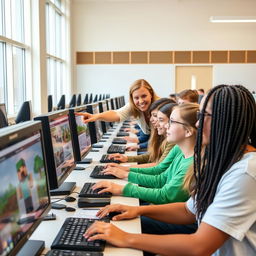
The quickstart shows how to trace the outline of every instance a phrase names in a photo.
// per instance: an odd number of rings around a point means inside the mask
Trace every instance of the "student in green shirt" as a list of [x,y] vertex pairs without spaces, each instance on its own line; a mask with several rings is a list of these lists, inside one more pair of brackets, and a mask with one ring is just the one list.
[[[195,124],[197,119],[196,114],[199,108],[198,104],[189,103],[178,106],[175,107],[170,117],[167,132],[167,140],[176,144],[176,145],[162,162],[156,166],[148,168],[131,168],[130,172],[124,172],[125,178],[128,178],[129,183],[124,186],[107,181],[102,181],[95,184],[93,189],[103,188],[99,193],[110,192],[114,195],[120,195],[138,198],[154,204],[162,204],[172,202],[183,202],[188,199],[188,193],[182,189],[183,179],[189,167],[193,162],[193,158],[196,134],[196,129]],[[136,184],[141,185],[141,186],[134,185]]]

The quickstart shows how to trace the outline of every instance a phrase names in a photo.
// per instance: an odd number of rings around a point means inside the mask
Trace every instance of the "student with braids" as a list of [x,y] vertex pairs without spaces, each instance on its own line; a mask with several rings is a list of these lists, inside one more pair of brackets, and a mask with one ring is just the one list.
[[107,165],[110,167],[118,167],[122,169],[127,170],[131,167],[147,167],[154,166],[164,160],[167,155],[174,145],[173,143],[167,142],[166,135],[166,128],[162,128],[159,132],[158,130],[158,114],[162,107],[164,112],[159,113],[167,113],[161,118],[165,118],[166,124],[169,120],[169,117],[172,111],[173,107],[178,104],[172,103],[171,99],[166,98],[162,98],[152,103],[149,110],[151,115],[150,121],[152,125],[151,126],[151,133],[149,142],[148,153],[142,155],[132,156],[127,156],[119,153],[108,156],[113,159],[118,160],[123,163],[126,162],[137,162],[141,166],[135,166],[125,167],[112,163]]
[[234,86],[220,85],[211,89],[201,102],[199,115],[197,140],[195,149],[194,166],[194,176],[190,183],[191,198],[185,203],[175,203],[163,205],[134,207],[121,205],[110,205],[100,210],[98,215],[102,217],[113,211],[122,211],[119,215],[115,216],[113,220],[128,219],[143,215],[168,223],[183,224],[189,224],[198,221],[199,225],[198,229],[194,234],[186,235],[158,235],[130,234],[119,229],[112,224],[97,222],[88,229],[84,236],[90,240],[103,239],[119,247],[129,247],[164,255],[190,255],[203,256],[210,255],[233,256],[256,255],[256,120],[256,105],[250,92],[242,86]]
[[[166,125],[167,131],[167,139],[168,141],[176,144],[163,161],[154,167],[142,168],[131,168],[129,172],[121,170],[114,170],[106,172],[121,178],[128,178],[129,183],[124,186],[108,181],[100,181],[93,186],[93,189],[101,189],[98,193],[110,192],[114,195],[122,195],[128,197],[135,197],[151,203],[158,204],[173,202],[183,202],[188,199],[188,193],[182,187],[184,177],[189,167],[193,162],[194,149],[196,136],[196,129],[195,125],[197,120],[196,114],[199,108],[198,104],[189,103],[175,106],[171,114],[169,124]],[[141,185],[141,186],[134,185],[136,184]]]

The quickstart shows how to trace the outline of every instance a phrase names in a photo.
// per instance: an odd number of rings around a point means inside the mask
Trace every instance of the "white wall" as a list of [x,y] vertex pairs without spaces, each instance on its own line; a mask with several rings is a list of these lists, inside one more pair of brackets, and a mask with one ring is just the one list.
[[[73,54],[79,51],[122,51],[201,50],[256,50],[256,23],[226,24],[209,22],[209,16],[255,16],[256,0],[72,0],[72,32]],[[141,78],[147,79],[152,85],[160,96],[166,96],[175,90],[175,65],[76,65],[75,70],[76,87],[73,91],[84,93],[88,92],[99,93],[109,93],[114,96],[121,95],[126,95],[130,84],[135,80]],[[241,83],[255,90],[256,72],[255,65],[244,64],[238,65],[226,64],[228,65],[213,65],[213,85],[221,83]]]
[[136,80],[142,78],[147,80],[154,88],[157,94],[162,97],[167,96],[174,91],[175,80],[174,79],[174,71],[175,73],[174,65],[77,65],[77,92],[84,94],[87,93],[105,93],[110,94],[114,97],[115,96],[125,95],[127,100],[129,88],[132,83]]
[[[175,65],[170,65],[164,64],[166,65],[77,65],[77,92],[82,94],[89,93],[110,93],[112,97],[116,96],[125,95],[127,101],[129,86],[136,80],[142,78],[147,80],[153,87],[159,96],[166,97],[171,93],[175,91]],[[215,64],[213,67],[213,86],[220,84],[241,84],[245,86],[250,90],[256,90],[256,64]]]
[[179,50],[188,50],[241,49],[255,49],[256,41],[256,23],[235,23],[231,24],[215,23],[209,23],[209,16],[251,16],[255,15],[256,5],[256,0],[92,0],[73,0],[73,42],[75,51],[116,51]]

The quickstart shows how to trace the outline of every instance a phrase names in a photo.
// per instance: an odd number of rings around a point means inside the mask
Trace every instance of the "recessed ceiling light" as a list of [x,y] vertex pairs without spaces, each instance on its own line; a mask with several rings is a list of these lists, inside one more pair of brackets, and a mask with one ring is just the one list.
[[256,22],[256,16],[211,16],[210,18],[210,22],[217,23],[243,23]]

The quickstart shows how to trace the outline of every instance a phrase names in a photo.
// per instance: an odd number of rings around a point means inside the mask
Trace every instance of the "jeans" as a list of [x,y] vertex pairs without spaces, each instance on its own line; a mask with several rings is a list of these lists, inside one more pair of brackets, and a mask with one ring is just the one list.
[[[186,225],[170,224],[152,219],[144,216],[141,216],[142,233],[151,234],[157,234],[161,235],[168,234],[190,234],[196,232],[198,226],[197,223]],[[144,256],[149,256],[156,255],[148,252],[144,252]]]

